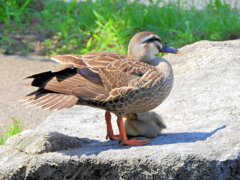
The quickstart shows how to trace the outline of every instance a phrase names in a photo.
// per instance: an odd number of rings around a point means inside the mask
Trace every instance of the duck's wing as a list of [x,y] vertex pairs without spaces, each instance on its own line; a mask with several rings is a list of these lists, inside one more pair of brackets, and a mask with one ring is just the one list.
[[59,55],[52,57],[51,59],[61,64],[68,68],[69,67],[73,66],[79,68],[89,68],[93,70],[96,69],[107,66],[114,61],[122,60],[126,58],[126,56],[122,55],[123,54],[104,52],[91,52],[89,53],[88,53],[80,55],[73,54]]
[[[109,92],[113,89],[124,86],[126,86],[130,80],[134,78],[135,76],[128,74],[121,70],[120,66],[116,65],[115,64],[114,62],[125,62],[127,57],[121,54],[105,52],[92,52],[94,53],[89,53],[81,55],[68,54],[66,55],[60,55],[50,58],[64,65],[58,69],[62,70],[65,68],[63,67],[70,68],[68,67],[77,68],[80,73],[87,78],[91,77],[96,76],[96,81],[101,81],[102,86],[104,86],[105,90],[104,94],[105,94]],[[85,74],[86,70],[92,73]],[[54,72],[59,70],[57,69],[58,70],[53,70]],[[113,62],[114,64],[115,65],[111,65]],[[109,69],[107,68],[110,67]]]
[[156,85],[161,81],[163,80],[163,77],[156,67],[149,65],[149,64],[137,61],[132,61],[124,60],[122,61],[118,60],[109,64],[106,68],[108,72],[117,71],[125,72],[124,73],[124,75],[133,77],[133,78],[129,80],[127,86],[119,87],[117,87],[111,90],[106,98],[106,101],[113,100],[131,91],[134,91],[140,88],[148,88],[152,87]]
[[158,71],[156,71],[156,68],[146,63],[140,62],[138,61],[128,60],[127,57],[121,54],[105,52],[92,52],[94,53],[89,53],[81,55],[75,55],[71,54],[67,55],[59,55],[52,58],[54,60],[65,65],[67,67],[71,65],[78,68],[80,70],[87,69],[94,73],[99,77],[101,81],[101,85],[105,87],[105,91],[100,92],[103,94],[99,94],[93,98],[99,100],[113,100],[118,97],[130,91],[132,91],[139,87],[143,87],[147,88],[153,86],[159,82],[160,80]]
[[145,84],[152,85],[152,80],[149,84],[149,79],[152,73],[149,69],[151,66],[144,63],[128,61],[124,55],[112,53],[99,52],[97,53],[90,53],[82,55],[59,55],[52,58],[52,59],[64,65],[54,70],[34,75],[29,77],[25,80],[25,84],[33,86],[40,87],[37,91],[28,95],[24,99],[34,105],[54,109],[58,109],[72,106],[77,102],[79,98],[104,101],[113,100],[116,98]]
[[78,102],[79,98],[90,99],[94,99],[99,96],[104,96],[109,93],[113,86],[121,86],[118,82],[121,77],[114,81],[114,79],[110,73],[104,70],[107,65],[117,59],[125,58],[124,55],[109,53],[90,53],[83,55],[68,55],[56,56],[52,58],[59,62],[63,65],[54,70],[33,75],[26,78],[23,82],[24,85],[28,85],[32,86],[39,87],[39,89],[23,98],[21,99],[32,105],[39,106],[43,108],[54,109],[59,109],[72,106]]
[[156,68],[146,63],[140,62],[138,61],[128,60],[126,56],[121,54],[105,52],[92,52],[94,53],[89,53],[81,55],[75,55],[71,54],[65,55],[59,55],[52,58],[54,60],[60,63],[65,65],[66,67],[71,66],[77,67],[81,69],[87,68],[97,74],[100,78],[105,89],[109,92],[115,89],[115,88],[119,88],[127,86],[135,86],[133,87],[145,86],[146,87],[151,86],[161,79],[154,80],[159,76],[158,70],[156,72]]

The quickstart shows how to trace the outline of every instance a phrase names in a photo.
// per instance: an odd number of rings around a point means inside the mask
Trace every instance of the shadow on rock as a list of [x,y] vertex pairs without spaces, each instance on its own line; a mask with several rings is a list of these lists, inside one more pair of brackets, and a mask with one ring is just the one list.
[[223,129],[226,128],[226,125],[224,125],[210,132],[192,132],[174,133],[163,133],[159,136],[155,138],[150,141],[149,145],[162,145],[180,143],[192,143],[198,141],[204,141],[208,138],[212,136],[214,134],[218,132],[218,131]]
[[29,155],[36,154],[40,154],[44,153],[60,151],[83,147],[91,142],[90,140],[86,138],[82,138],[74,137],[62,134],[57,132],[39,131],[30,130],[26,130],[16,135],[11,138],[6,142],[6,146],[13,147],[10,149],[14,150],[15,149],[19,151]]
[[[74,137],[66,135],[56,132],[47,132],[27,130],[11,138],[6,144],[8,146],[13,147],[19,151],[28,154],[39,154],[51,152],[60,152],[66,155],[73,156],[91,155],[95,154],[96,155],[104,151],[111,150],[125,149],[132,148],[132,146],[124,146],[120,145],[115,141],[100,141],[92,139]],[[198,141],[204,141],[220,130],[225,128],[227,126],[223,126],[218,128],[210,132],[196,132],[174,133],[164,133],[157,137],[150,140],[149,146],[160,145],[172,144],[179,143],[192,143]]]
[[[180,143],[192,143],[198,141],[204,141],[220,130],[225,128],[227,126],[223,126],[218,128],[210,132],[200,132],[172,133],[164,133],[157,137],[150,140],[148,145],[146,146],[153,146]],[[73,149],[66,151],[62,151],[63,154],[71,156],[76,156],[80,157],[83,155],[87,155],[85,156],[92,155],[97,155],[102,152],[104,151],[111,150],[128,149],[134,147],[132,146],[124,146],[120,145],[115,141],[105,141],[103,142],[95,140],[89,140],[92,142],[84,146],[83,146],[79,148]]]

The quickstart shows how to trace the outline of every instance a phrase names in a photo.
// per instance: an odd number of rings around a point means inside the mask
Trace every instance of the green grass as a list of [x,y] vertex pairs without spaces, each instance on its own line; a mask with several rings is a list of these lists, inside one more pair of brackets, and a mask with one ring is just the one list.
[[18,121],[17,119],[12,117],[11,119],[13,120],[13,124],[14,125],[6,126],[6,133],[4,134],[0,134],[0,145],[4,145],[7,139],[8,139],[12,136],[22,131],[22,127],[20,125],[19,119]]
[[239,38],[240,34],[240,15],[239,10],[230,8],[228,4],[219,2],[221,0],[213,0],[203,9],[199,11],[194,7],[189,6],[187,10],[180,7],[179,3],[174,4],[172,3],[166,4],[162,7],[157,6],[160,0],[147,6],[136,1],[131,3],[126,0],[119,1],[117,0],[100,0],[96,2],[86,1],[88,2],[79,2],[73,1],[69,2],[46,0],[9,0],[0,2],[0,41],[1,51],[3,52],[15,42],[9,35],[16,32],[21,33],[25,33],[30,30],[35,32],[39,31],[43,32],[46,37],[44,40],[44,45],[49,55],[55,54],[72,53],[85,53],[89,51],[102,51],[102,50],[126,53],[128,41],[132,35],[139,31],[147,30],[152,31],[160,35],[165,42],[174,47],[178,47],[204,39],[213,40],[225,40],[235,36]]

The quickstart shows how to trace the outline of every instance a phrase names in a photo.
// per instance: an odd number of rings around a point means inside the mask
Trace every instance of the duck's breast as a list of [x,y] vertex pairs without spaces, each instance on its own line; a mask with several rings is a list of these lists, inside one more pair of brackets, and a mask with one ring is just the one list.
[[114,100],[116,101],[109,102],[109,105],[110,111],[114,112],[117,114],[136,113],[149,111],[155,108],[163,102],[168,96],[169,95],[172,88],[174,79],[173,74],[172,68],[168,62],[162,61],[164,62],[159,63],[156,69],[157,74],[153,79],[154,84],[153,82],[150,86],[145,86],[143,85],[125,94],[117,99]]

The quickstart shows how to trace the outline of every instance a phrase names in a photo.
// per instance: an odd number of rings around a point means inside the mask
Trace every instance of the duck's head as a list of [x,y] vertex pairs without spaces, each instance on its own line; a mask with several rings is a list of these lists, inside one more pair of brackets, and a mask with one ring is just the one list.
[[144,31],[142,32],[140,32],[134,35],[131,39],[128,46],[128,57],[131,59],[140,61],[148,63],[150,61],[155,58],[157,54],[162,53],[170,53],[179,54],[180,52],[179,50],[172,48],[169,47],[164,44],[158,35],[152,32]]

